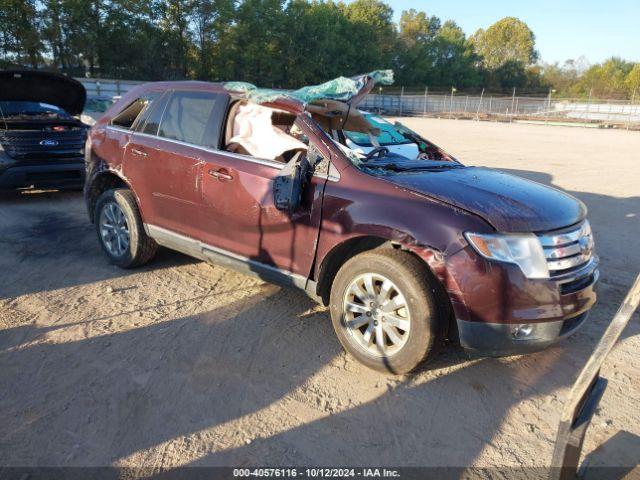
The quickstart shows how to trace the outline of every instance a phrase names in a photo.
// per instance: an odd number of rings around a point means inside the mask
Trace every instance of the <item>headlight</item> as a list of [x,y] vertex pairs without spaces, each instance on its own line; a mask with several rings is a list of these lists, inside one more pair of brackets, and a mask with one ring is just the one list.
[[517,264],[526,277],[532,279],[538,279],[549,278],[549,272],[546,259],[539,239],[533,234],[479,234],[466,232],[465,236],[474,249],[481,255],[487,259]]
[[97,121],[90,116],[85,114],[81,114],[80,118],[81,122],[92,127],[96,122]]

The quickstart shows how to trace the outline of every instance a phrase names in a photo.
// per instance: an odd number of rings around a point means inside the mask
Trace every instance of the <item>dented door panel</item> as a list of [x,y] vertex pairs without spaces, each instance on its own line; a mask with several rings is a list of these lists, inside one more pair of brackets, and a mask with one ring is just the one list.
[[[254,159],[250,157],[221,151],[215,152],[208,151],[203,154],[202,205],[201,221],[203,242],[252,260],[305,276],[309,274],[315,253],[309,245],[315,245],[320,221],[320,208],[325,178],[313,178],[310,185],[305,188],[301,206],[291,215],[276,209],[273,194],[273,180],[280,171],[282,164]],[[223,172],[224,176],[220,176],[217,172]]]

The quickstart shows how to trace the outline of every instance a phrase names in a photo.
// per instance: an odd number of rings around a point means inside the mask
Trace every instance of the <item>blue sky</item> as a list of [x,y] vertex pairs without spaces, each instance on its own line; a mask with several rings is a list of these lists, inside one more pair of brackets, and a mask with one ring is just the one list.
[[443,21],[450,19],[455,20],[468,36],[481,27],[486,28],[496,21],[506,16],[515,16],[526,22],[536,35],[536,46],[544,62],[562,62],[570,58],[576,59],[583,54],[592,65],[614,55],[633,61],[640,61],[640,0],[534,0],[386,0],[393,9],[396,21],[398,20],[402,11],[411,8],[424,11],[430,15],[436,15]]

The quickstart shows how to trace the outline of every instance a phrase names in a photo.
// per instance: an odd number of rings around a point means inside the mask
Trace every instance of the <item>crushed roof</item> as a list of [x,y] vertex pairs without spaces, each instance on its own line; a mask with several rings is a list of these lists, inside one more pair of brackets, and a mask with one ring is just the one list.
[[348,101],[357,94],[373,79],[374,84],[390,85],[394,82],[392,70],[377,70],[369,73],[350,77],[341,76],[318,85],[306,86],[296,90],[281,90],[260,88],[250,83],[239,81],[231,81],[223,84],[225,89],[244,93],[249,101],[259,104],[273,102],[279,99],[286,98],[298,101],[305,105],[318,100],[327,100]]

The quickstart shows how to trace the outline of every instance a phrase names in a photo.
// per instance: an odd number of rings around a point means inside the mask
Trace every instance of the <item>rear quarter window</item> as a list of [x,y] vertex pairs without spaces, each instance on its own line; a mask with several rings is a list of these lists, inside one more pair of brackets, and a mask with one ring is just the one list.
[[142,116],[145,111],[147,111],[154,101],[159,95],[157,92],[152,92],[138,98],[129,104],[112,119],[111,124],[120,128],[131,129],[136,125],[138,119]]

